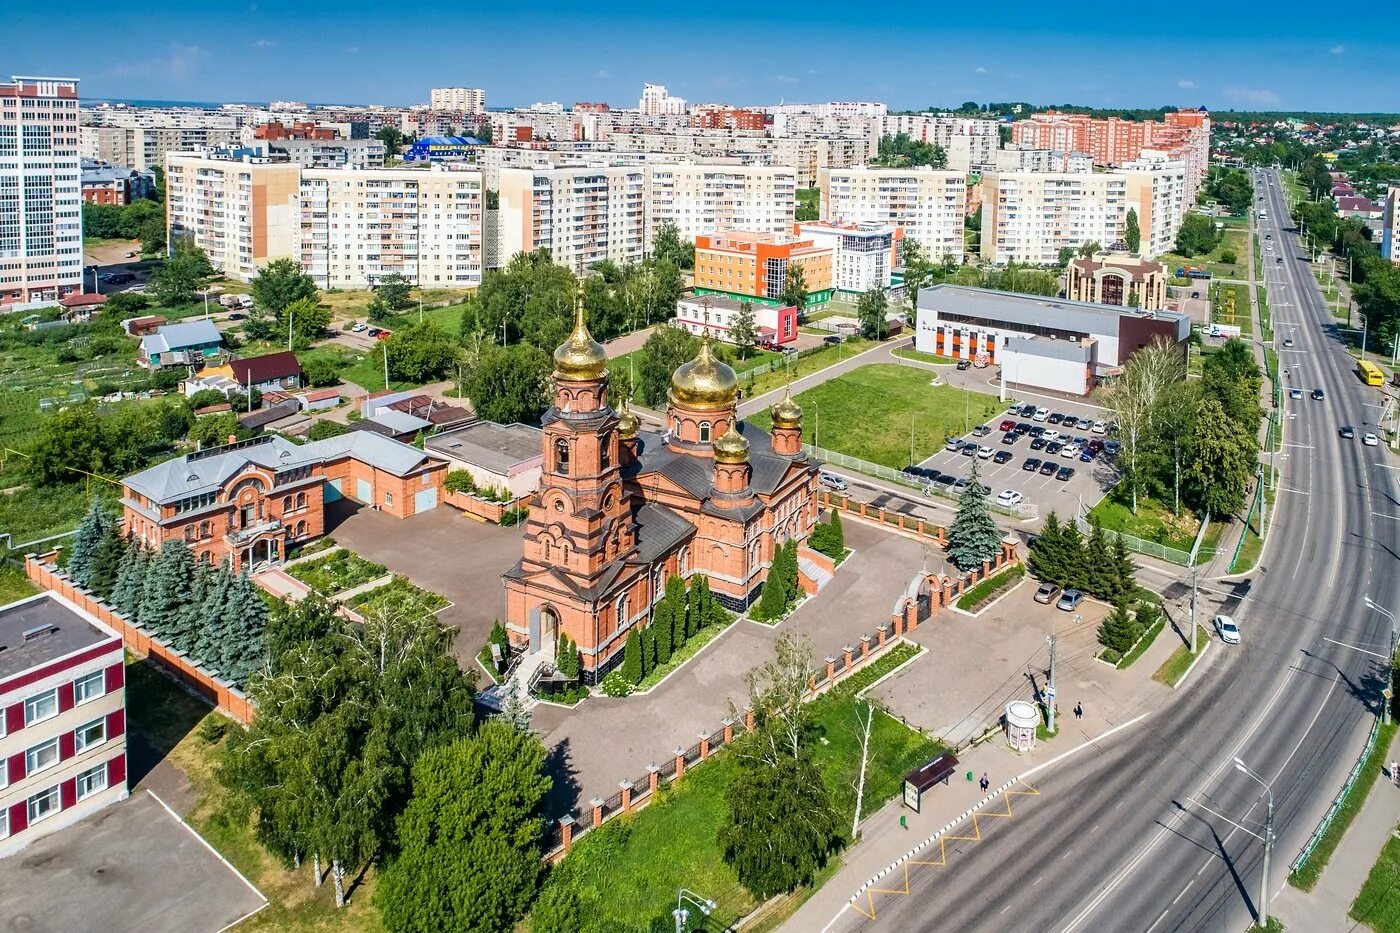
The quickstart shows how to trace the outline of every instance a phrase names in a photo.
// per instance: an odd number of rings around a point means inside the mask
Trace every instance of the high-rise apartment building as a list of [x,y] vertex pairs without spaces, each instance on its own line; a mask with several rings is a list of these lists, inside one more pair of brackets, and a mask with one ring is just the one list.
[[983,174],[981,182],[981,256],[985,261],[1000,264],[1014,261],[1019,264],[1054,265],[1062,248],[1075,248],[1092,241],[1108,249],[1121,240],[1127,204],[1127,181],[1123,175],[1114,173],[1062,173],[1018,172]]
[[1395,263],[1400,264],[1400,186],[1390,185],[1384,199],[1382,221],[1381,255]]
[[78,147],[78,82],[71,79],[15,76],[9,84],[0,84],[0,306],[59,298],[82,290],[82,261],[81,174]]
[[1125,179],[1125,230],[1127,209],[1136,211],[1140,234],[1139,254],[1149,257],[1157,256],[1172,250],[1187,208],[1192,202],[1186,200],[1187,182],[1187,168],[1183,162],[1166,158],[1164,154],[1145,149],[1139,159],[1123,166],[1113,172]]
[[797,237],[810,240],[818,247],[826,247],[832,250],[833,287],[842,292],[859,294],[875,289],[887,289],[891,283],[891,272],[900,265],[903,232],[900,228],[878,223],[839,223],[816,221],[795,224]]
[[514,254],[548,248],[554,261],[582,275],[598,261],[638,262],[644,251],[646,176],[642,166],[608,166],[582,165],[526,168],[501,168],[499,175],[499,260],[506,264]]
[[168,153],[165,160],[167,225],[171,244],[185,238],[205,252],[214,268],[224,275],[249,282],[268,261],[300,254],[299,187],[301,168],[295,164],[248,156],[238,158],[212,153]]
[[778,233],[789,232],[795,219],[797,183],[795,169],[786,166],[680,162],[648,164],[646,168],[646,219],[648,248],[661,224],[674,223],[683,239],[692,240],[699,235],[734,229]]
[[429,105],[431,110],[449,110],[475,114],[479,114],[485,112],[485,91],[479,88],[457,87],[431,88]]
[[940,114],[922,113],[918,114],[888,114],[883,119],[883,134],[889,137],[903,133],[914,140],[939,146],[944,149],[948,159],[947,168],[966,172],[992,170],[1000,141],[1000,123],[996,120],[959,117]]
[[878,223],[902,228],[904,236],[914,239],[928,256],[937,261],[948,255],[961,262],[964,251],[964,222],[966,199],[966,176],[961,172],[924,168],[882,168],[861,166],[850,168],[829,168],[818,171],[821,218],[831,222]]
[[686,99],[670,96],[665,85],[644,84],[638,108],[643,115],[674,115],[686,113],[687,105]]
[[389,274],[399,274],[415,285],[432,288],[463,289],[480,285],[484,262],[483,222],[484,199],[481,173],[472,171],[397,169],[309,169],[301,171],[299,262],[320,288],[362,289],[372,287]]
[[165,153],[179,151],[194,151],[207,147],[221,147],[237,145],[239,141],[239,118],[236,114],[189,108],[149,108],[103,107],[82,111],[79,143],[82,156],[143,171],[164,165]]

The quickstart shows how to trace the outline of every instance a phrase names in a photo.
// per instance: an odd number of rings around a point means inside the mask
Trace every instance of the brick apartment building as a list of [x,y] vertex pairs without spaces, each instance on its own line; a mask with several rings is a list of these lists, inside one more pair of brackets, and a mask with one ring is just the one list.
[[121,637],[84,610],[53,593],[43,593],[0,607],[0,857],[15,853],[34,841],[126,797],[124,662]]
[[1052,111],[1036,114],[1012,124],[1012,142],[1019,145],[1031,145],[1038,149],[1086,152],[1099,165],[1118,166],[1137,161],[1145,149],[1158,150],[1186,163],[1189,203],[1194,203],[1196,192],[1208,169],[1210,138],[1210,116],[1206,110],[1183,109],[1173,113],[1164,114],[1162,122],[1124,120],[1118,117],[1096,118],[1081,114],[1068,114]]

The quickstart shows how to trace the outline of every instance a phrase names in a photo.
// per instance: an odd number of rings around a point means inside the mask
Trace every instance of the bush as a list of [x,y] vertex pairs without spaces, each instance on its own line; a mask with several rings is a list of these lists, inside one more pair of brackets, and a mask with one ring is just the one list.
[[233,725],[231,720],[220,714],[207,715],[199,728],[198,735],[201,740],[210,745],[216,744],[226,735]]
[[506,510],[503,514],[499,524],[503,527],[510,527],[518,524],[526,518],[529,513],[527,508],[522,507],[517,509],[510,510]]
[[601,684],[604,694],[610,697],[626,697],[632,692],[632,686],[623,675],[620,670],[615,669],[605,676]]
[[1223,249],[1220,254],[1220,259],[1222,263],[1234,264],[1237,260],[1237,253],[1232,249]]
[[471,474],[466,469],[456,469],[448,472],[444,480],[444,490],[450,493],[463,493],[470,494],[476,492],[476,484]]

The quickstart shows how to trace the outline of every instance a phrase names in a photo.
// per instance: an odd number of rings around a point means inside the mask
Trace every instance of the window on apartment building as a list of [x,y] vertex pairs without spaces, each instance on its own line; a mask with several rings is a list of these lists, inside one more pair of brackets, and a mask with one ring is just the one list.
[[29,725],[56,715],[58,711],[58,705],[56,689],[51,689],[43,693],[36,695],[25,700],[25,724]]
[[25,753],[26,775],[31,775],[46,769],[58,763],[60,757],[59,752],[59,739],[55,737],[27,749]]
[[75,781],[76,789],[76,799],[81,800],[90,795],[106,788],[107,784],[107,764],[104,762],[78,774]]
[[101,696],[105,694],[105,671],[99,670],[74,680],[74,704],[78,705]]
[[60,807],[59,786],[55,786],[29,797],[27,801],[28,823],[31,826],[58,811]]
[[295,501],[297,509],[301,509],[306,507],[306,496],[304,492],[300,492],[296,495],[296,499]]
[[9,814],[8,809],[0,809],[0,840],[9,836]]
[[106,722],[105,717],[93,721],[81,726],[74,731],[75,741],[75,752],[81,752],[91,747],[101,744],[106,741]]

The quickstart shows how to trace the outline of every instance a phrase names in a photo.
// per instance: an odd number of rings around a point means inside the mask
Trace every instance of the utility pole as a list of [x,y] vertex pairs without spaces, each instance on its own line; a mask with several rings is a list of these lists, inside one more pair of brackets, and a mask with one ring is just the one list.
[[[1363,597],[1366,606],[1388,617],[1391,623],[1391,634],[1389,658],[1389,665],[1393,668],[1397,645],[1400,641],[1400,631],[1397,631],[1397,618],[1395,614],[1375,603],[1367,594]],[[1383,695],[1382,700],[1382,724],[1389,724],[1391,720],[1390,711],[1390,698]],[[1385,692],[1389,692],[1388,685]]]
[[1193,656],[1197,653],[1198,643],[1197,603],[1199,569],[1193,564],[1192,569],[1192,591],[1190,605],[1190,652]]
[[383,341],[384,357],[384,367],[385,389],[386,393],[390,388],[389,379],[389,367],[387,353],[387,341]]
[[1046,638],[1049,648],[1049,678],[1047,688],[1045,692],[1047,701],[1047,730],[1052,733],[1055,731],[1055,705],[1056,691],[1055,678],[1057,654],[1057,635],[1053,632],[1054,620],[1052,616],[1052,631]]
[[288,351],[292,351],[293,339],[293,329],[294,313],[289,308],[288,313]]

